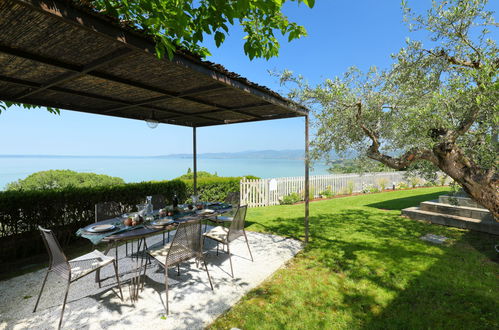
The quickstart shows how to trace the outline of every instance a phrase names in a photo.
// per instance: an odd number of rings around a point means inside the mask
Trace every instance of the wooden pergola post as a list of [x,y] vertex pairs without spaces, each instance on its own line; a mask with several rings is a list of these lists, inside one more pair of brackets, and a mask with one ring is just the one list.
[[193,130],[193,195],[196,196],[197,196],[197,143],[196,128],[194,125]]
[[305,220],[305,244],[307,244],[309,240],[309,117],[307,114],[305,117]]

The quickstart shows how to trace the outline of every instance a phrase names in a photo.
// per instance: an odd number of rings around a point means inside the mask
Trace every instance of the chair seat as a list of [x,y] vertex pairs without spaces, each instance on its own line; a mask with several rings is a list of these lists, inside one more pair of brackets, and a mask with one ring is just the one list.
[[226,243],[227,242],[228,234],[229,229],[221,226],[218,226],[213,228],[209,231],[203,234],[204,236],[214,240],[222,243]]
[[[169,251],[171,247],[171,242],[157,248],[150,249],[147,251],[149,255],[156,259],[161,265],[165,266],[166,259]],[[192,258],[192,250],[188,248],[181,245],[175,245],[170,253],[174,254],[181,257],[175,259],[175,264]],[[183,254],[186,257],[182,257]]]
[[219,216],[217,217],[215,218],[217,219],[213,219],[216,221],[229,222],[233,221],[233,217],[223,216]]
[[86,254],[74,259],[70,260],[69,263],[71,267],[71,281],[74,281],[96,270],[113,262],[116,258],[108,256],[97,250],[94,250],[93,252]]

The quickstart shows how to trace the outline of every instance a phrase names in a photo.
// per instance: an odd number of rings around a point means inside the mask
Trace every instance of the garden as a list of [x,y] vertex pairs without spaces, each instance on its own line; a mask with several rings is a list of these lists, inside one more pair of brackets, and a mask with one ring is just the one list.
[[[424,328],[491,329],[499,327],[499,298],[499,259],[492,246],[497,243],[497,236],[413,221],[400,216],[400,210],[448,192],[449,188],[433,187],[346,197],[311,203],[311,240],[305,250],[260,286],[253,290],[228,312],[210,326],[214,329],[226,329],[235,327],[243,329],[314,328],[357,329],[362,328],[384,329],[393,328],[418,329]],[[269,233],[301,239],[303,231],[302,204],[249,209],[248,230]],[[434,245],[419,238],[428,233],[446,236],[450,239],[442,245]]]

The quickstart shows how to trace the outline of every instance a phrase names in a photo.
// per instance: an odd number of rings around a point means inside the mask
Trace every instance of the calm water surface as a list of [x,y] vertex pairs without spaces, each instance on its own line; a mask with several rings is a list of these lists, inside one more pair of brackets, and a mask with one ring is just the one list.
[[[0,190],[4,188],[6,184],[24,178],[34,172],[53,169],[68,169],[80,172],[90,172],[120,177],[127,182],[136,182],[152,180],[165,180],[174,178],[186,173],[187,169],[192,167],[192,159],[186,158],[130,158],[69,157],[48,158],[32,156],[34,157],[0,157]],[[216,172],[221,176],[241,176],[251,174],[264,178],[294,176],[302,176],[304,172],[304,165],[302,160],[267,159],[206,159],[200,158],[198,162],[198,171]],[[327,174],[325,165],[316,164],[311,174]]]

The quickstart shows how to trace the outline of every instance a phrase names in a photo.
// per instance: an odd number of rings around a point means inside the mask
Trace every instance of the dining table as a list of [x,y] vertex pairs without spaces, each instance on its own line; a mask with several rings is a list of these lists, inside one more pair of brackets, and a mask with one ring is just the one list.
[[[160,216],[160,210],[154,210],[151,217],[145,217],[152,220],[146,221],[135,226],[126,226],[123,221],[129,216],[133,216],[135,213],[108,219],[93,223],[78,230],[76,234],[81,237],[88,239],[95,245],[102,243],[106,243],[104,254],[108,254],[112,248],[115,248],[116,262],[118,266],[118,249],[119,245],[125,242],[138,240],[136,256],[142,255],[141,250],[145,251],[148,247],[145,239],[152,236],[163,234],[162,241],[164,246],[169,240],[170,231],[175,230],[178,224],[187,221],[213,219],[222,214],[232,212],[232,205],[224,203],[203,203],[201,209],[194,209],[190,210],[186,205],[179,205],[180,211],[170,216]],[[100,272],[97,271],[95,280],[100,284]],[[108,230],[102,231],[97,231],[96,228],[105,228]],[[165,234],[169,236],[165,242]],[[128,250],[124,253],[128,256]]]

